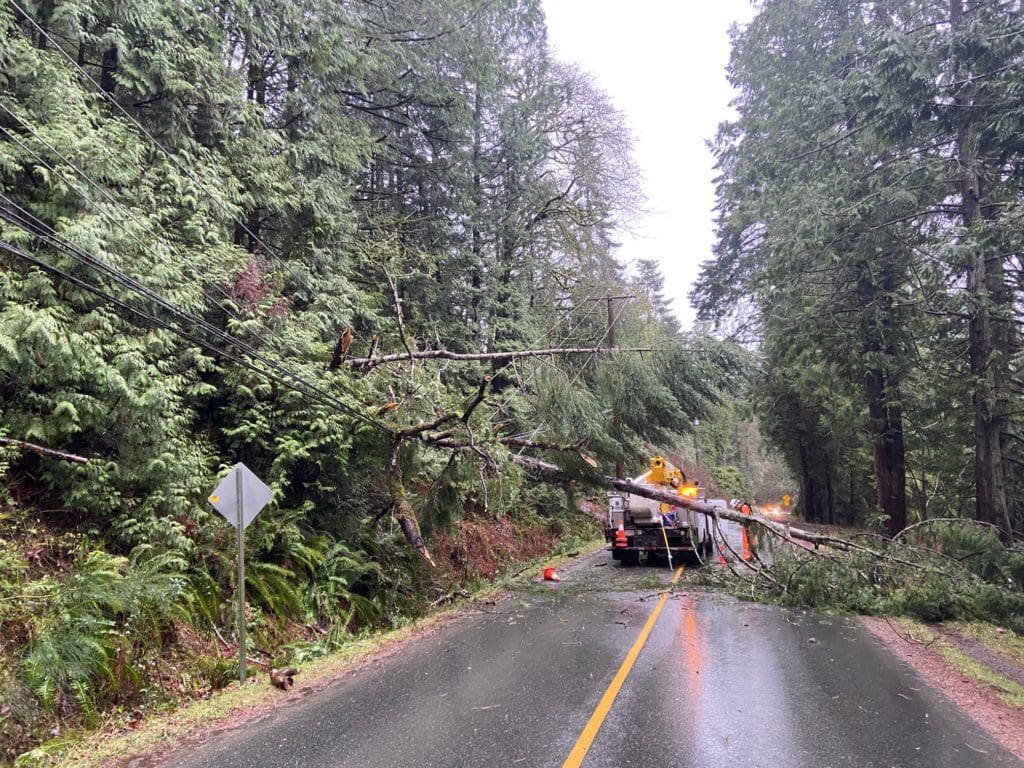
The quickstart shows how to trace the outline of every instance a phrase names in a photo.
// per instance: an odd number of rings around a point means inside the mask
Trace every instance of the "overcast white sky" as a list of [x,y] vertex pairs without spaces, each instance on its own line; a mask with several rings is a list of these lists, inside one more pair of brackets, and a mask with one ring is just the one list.
[[627,263],[643,257],[659,261],[677,316],[687,328],[695,317],[686,296],[699,271],[699,263],[710,257],[713,238],[713,160],[704,142],[714,136],[718,123],[732,116],[728,106],[733,94],[724,74],[729,55],[728,29],[733,22],[748,22],[754,13],[748,0],[574,0],[543,0],[548,26],[550,47],[559,59],[576,62],[591,73],[631,124],[635,137],[636,158],[644,177],[644,188],[652,214],[640,226],[636,235],[625,234],[618,258]]

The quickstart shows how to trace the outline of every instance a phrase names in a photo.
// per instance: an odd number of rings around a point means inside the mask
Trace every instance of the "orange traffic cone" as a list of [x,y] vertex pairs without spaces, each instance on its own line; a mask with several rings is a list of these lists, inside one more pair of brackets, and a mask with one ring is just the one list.
[[546,567],[543,572],[543,578],[547,581],[560,582],[561,580],[559,576],[555,571],[554,567]]
[[623,548],[628,546],[628,541],[622,525],[621,524],[616,532],[613,547],[618,548]]

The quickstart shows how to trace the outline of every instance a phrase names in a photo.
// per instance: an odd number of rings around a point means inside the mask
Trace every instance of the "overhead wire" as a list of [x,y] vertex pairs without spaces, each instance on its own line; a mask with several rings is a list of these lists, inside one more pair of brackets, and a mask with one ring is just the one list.
[[[220,209],[231,215],[231,210],[210,191],[202,181],[198,178],[180,161],[105,89],[57,42],[49,32],[36,22],[16,0],[9,0],[12,4],[38,32],[54,45],[69,62],[83,75],[99,94],[117,108],[124,116],[174,163],[187,177],[200,186]],[[263,241],[242,221],[236,218],[232,218],[233,223],[237,224],[251,237],[277,259],[282,260],[275,250]],[[299,276],[292,274],[306,289],[310,289]],[[547,336],[553,328],[540,335],[537,341]],[[282,266],[289,267],[282,262]]]
[[169,301],[155,290],[113,266],[86,251],[62,236],[50,226],[0,191],[0,200],[8,204],[13,210],[0,208],[0,217],[21,228],[35,237],[43,240],[81,263],[103,273],[123,286],[140,294],[171,312],[180,318],[198,326],[207,332],[224,339],[250,353],[262,354],[246,342],[213,325],[204,319]]
[[[561,315],[543,332],[532,341],[530,346],[535,347],[544,339],[550,336],[553,331],[575,311],[589,302],[600,298],[600,297],[590,295],[583,298],[576,304],[568,308],[565,314]],[[574,331],[588,319],[587,315],[583,314],[571,328],[570,328],[555,341],[556,346],[559,346],[567,341],[571,336]],[[495,374],[503,371],[509,367],[514,365],[516,360],[512,357],[509,361],[494,371]]]
[[[5,241],[0,240],[0,249],[38,267],[46,272],[82,289],[127,312],[200,346],[217,355],[232,361],[260,375],[329,407],[338,408],[338,402],[333,399],[325,399],[321,393],[306,388],[301,382],[289,381],[259,367],[247,360],[190,333],[152,314],[133,306],[87,281],[73,275]],[[358,414],[360,421],[367,421]]]
[[[10,0],[13,7],[77,70],[101,97],[108,101],[133,125],[145,136],[188,178],[199,187],[214,204],[229,217],[231,221],[249,236],[253,242],[261,246],[270,258],[289,273],[292,278],[308,291],[313,292],[309,284],[286,263],[277,251],[260,238],[245,222],[236,217],[230,206],[222,200],[194,173],[165,146],[106,90],[81,65],[48,31],[39,24],[17,0]],[[92,185],[103,191],[98,185],[34,131],[5,106],[0,105],[31,132],[39,140],[58,155]],[[199,318],[192,316],[194,321],[206,326],[207,332],[214,332],[219,336],[245,349],[250,354],[257,351],[240,339],[220,331]],[[390,433],[390,429],[379,422],[345,406],[343,409],[352,416]],[[551,333],[565,319],[561,317],[534,341],[534,345]],[[584,315],[567,333],[566,340],[586,318]],[[500,372],[514,364],[515,360],[511,359],[495,371]],[[277,366],[275,362],[261,355],[258,359],[268,365]],[[42,161],[40,155],[19,141],[18,143],[24,148]],[[173,312],[187,312],[174,305],[164,307]],[[576,380],[590,363],[588,359],[572,381]],[[602,343],[611,331],[610,325],[597,344]],[[104,195],[116,205],[121,205],[105,191]],[[164,302],[162,298],[152,298],[150,300]],[[142,284],[135,281],[138,287],[145,288]],[[3,130],[7,135],[11,136],[10,132]],[[62,176],[66,182],[70,183],[67,178]],[[585,301],[576,306],[583,306]],[[50,169],[54,169],[43,161]],[[213,298],[205,294],[209,300]],[[90,266],[96,266],[87,261]],[[122,205],[125,210],[131,211]],[[75,190],[81,195],[80,190]],[[33,215],[25,211],[29,216]],[[129,277],[121,273],[125,277]]]
[[[37,140],[57,155],[62,161],[73,169],[79,176],[102,194],[114,205],[125,212],[129,217],[144,227],[148,226],[141,217],[111,195],[109,191],[96,182],[68,158],[43,138],[28,124],[0,101],[0,108],[15,119]],[[0,124],[0,130],[37,160],[41,165],[61,179],[85,201],[89,200],[82,189],[38,152],[25,143],[14,133]],[[221,286],[216,286],[218,290],[229,303],[228,307],[223,304],[200,284],[200,291],[213,305],[222,309],[229,315],[240,321],[245,321],[230,304],[235,300]],[[124,231],[143,248],[151,247],[137,233],[126,227]],[[98,213],[114,226],[123,226],[123,222],[118,221],[106,211],[101,208]],[[172,251],[176,249],[156,232],[148,232],[157,240]],[[269,347],[269,342],[258,332],[251,331],[256,338]],[[188,276],[198,280],[193,274]]]
[[[594,358],[593,352],[586,359],[568,383],[570,387],[581,377]],[[611,321],[607,326],[604,332],[595,346],[599,347],[610,334],[619,318],[618,314],[613,314]],[[531,441],[535,439],[543,430],[548,425],[542,420],[533,431],[528,435],[527,439]],[[525,450],[525,446],[518,451],[520,455]]]
[[[43,239],[65,252],[70,248],[79,261],[106,274],[129,289],[143,294],[148,299],[180,318],[199,326],[205,331],[241,349],[264,364],[290,378],[301,380],[298,376],[264,355],[246,342],[212,325],[202,318],[169,301],[139,281],[76,247],[68,241],[61,242],[59,235],[47,224],[5,195],[0,194],[0,198],[21,213],[12,222],[39,238]],[[83,179],[136,221],[140,221],[139,217],[118,201],[106,190],[4,104],[0,104],[1,108],[70,167]],[[16,135],[1,125],[1,131],[31,155],[50,171],[56,174],[82,198],[88,199],[81,188]],[[225,205],[212,194],[207,187],[178,162],[167,149],[116,102],[111,100],[119,109],[196,183],[200,185],[215,204],[230,214]],[[386,425],[359,412],[328,394],[328,399],[336,408],[361,421],[389,433],[392,431]],[[24,9],[12,0],[12,4],[45,36],[49,39],[94,86],[100,87],[77,62],[71,59],[59,44],[28,15]],[[147,244],[136,233],[126,229],[129,235],[145,248]],[[220,303],[202,287],[203,296],[216,304]],[[101,214],[114,225],[120,224],[101,209]],[[221,307],[237,319],[242,319],[228,307]],[[324,392],[314,385],[304,382],[303,386]],[[257,237],[243,224],[235,220],[258,241]],[[258,339],[269,346],[259,333],[253,333]],[[229,302],[232,297],[222,291]],[[166,247],[166,241],[157,236]],[[273,252],[264,242],[264,247]],[[109,94],[101,90],[109,99]]]
[[[235,347],[277,373],[271,376],[266,370],[245,362],[246,367],[269,376],[282,384],[288,378],[297,385],[290,388],[316,398],[353,418],[390,434],[394,431],[377,420],[367,416],[263,354],[246,342],[212,325],[205,320],[166,300],[160,294],[63,238],[43,222],[0,192],[0,199],[13,206],[15,213],[0,207],[0,217],[19,227],[80,263],[108,277],[129,290],[134,292],[183,321],[193,324],[208,334]],[[70,278],[77,284],[98,295],[111,296],[94,286],[87,288],[83,281],[46,264],[36,257],[31,257],[10,244],[4,244],[4,250],[38,265],[44,264],[51,273]],[[161,326],[239,363],[239,358],[208,342],[200,342],[196,336],[160,320]],[[116,305],[139,314],[143,313],[118,299]],[[152,321],[154,316],[144,313]]]
[[[580,327],[589,318],[587,314],[583,314],[572,327],[568,329],[555,343],[560,345],[568,341],[574,331]],[[589,302],[597,300],[605,300],[605,296],[592,296],[583,297],[578,304],[568,310],[570,315],[574,310]],[[562,320],[561,316],[553,325],[533,342],[534,346],[551,333],[554,329]],[[607,326],[604,333],[596,343],[599,346],[609,334],[614,323]],[[515,361],[511,360],[498,370],[502,370]],[[584,367],[593,356],[591,355]],[[613,319],[617,322],[617,317]]]
[[96,92],[115,107],[144,135],[188,178],[202,189],[210,200],[221,210],[229,216],[230,220],[250,237],[252,241],[263,247],[267,254],[292,276],[301,286],[311,293],[315,293],[305,280],[293,270],[275,250],[258,236],[247,224],[235,216],[231,208],[216,195],[185,163],[180,160],[166,147],[84,69],[77,59],[65,50],[57,40],[43,27],[15,0],[8,0],[12,5],[42,36],[58,50],[61,54],[93,87]]
[[[295,274],[274,249],[263,241],[242,221],[234,217],[229,207],[221,200],[147,129],[85,70],[77,60],[61,46],[59,42],[44,28],[15,0],[9,1],[32,26],[51,43],[74,68],[91,84],[98,94],[111,103],[119,111],[144,135],[172,161],[188,178],[201,187],[210,199],[223,211],[232,217],[232,221],[237,225],[259,244],[286,269],[290,272],[293,277],[308,290],[312,290],[299,275]],[[557,326],[557,321],[554,326],[539,337],[538,342]],[[502,370],[509,365],[511,361],[498,370]]]
[[[598,297],[589,296],[583,298],[579,303],[568,309],[567,313],[558,317],[548,328],[531,342],[530,346],[534,347],[551,334],[566,318],[570,317],[575,310],[586,305],[590,301]],[[555,341],[556,346],[560,346],[569,339],[574,331],[589,318],[584,313],[571,328],[570,328]],[[515,358],[511,358],[502,366],[492,372],[492,376],[502,372],[511,366],[515,366],[517,362]],[[504,398],[497,406],[498,411],[505,408],[516,394],[513,393]],[[520,380],[519,390],[524,390],[528,381],[517,375]],[[535,367],[531,370],[530,379],[534,375],[539,368]]]

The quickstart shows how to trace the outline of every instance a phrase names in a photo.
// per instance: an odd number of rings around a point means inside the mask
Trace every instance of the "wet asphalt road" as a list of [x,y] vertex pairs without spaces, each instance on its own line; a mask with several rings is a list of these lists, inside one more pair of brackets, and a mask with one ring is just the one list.
[[[655,605],[660,581],[668,584],[667,570],[611,566],[604,553],[575,562],[560,585],[532,584],[483,612],[471,613],[436,634],[419,639],[398,655],[372,664],[300,702],[173,756],[166,764],[174,768],[363,768],[475,766],[561,766]],[[851,620],[826,618],[734,601],[693,586],[684,578],[669,598],[584,761],[584,768],[639,766],[654,768],[719,766],[789,768],[856,766],[886,768],[978,768],[1021,765]]]

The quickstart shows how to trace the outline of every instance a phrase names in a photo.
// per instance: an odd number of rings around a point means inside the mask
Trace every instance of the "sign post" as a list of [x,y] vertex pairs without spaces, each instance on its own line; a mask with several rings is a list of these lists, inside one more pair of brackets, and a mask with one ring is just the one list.
[[240,683],[244,684],[246,677],[246,647],[245,624],[245,580],[244,557],[244,522],[243,501],[244,497],[242,481],[242,472],[234,470],[236,485],[236,531],[238,578],[237,582],[238,610],[237,630],[239,641],[239,673]]
[[237,463],[208,498],[212,505],[236,530],[238,569],[237,596],[237,628],[239,643],[239,681],[244,684],[246,677],[245,595],[244,536],[244,529],[266,505],[272,499],[272,491],[253,473],[243,463]]

